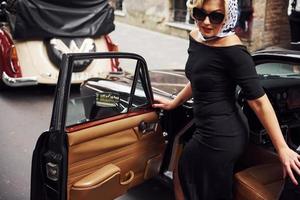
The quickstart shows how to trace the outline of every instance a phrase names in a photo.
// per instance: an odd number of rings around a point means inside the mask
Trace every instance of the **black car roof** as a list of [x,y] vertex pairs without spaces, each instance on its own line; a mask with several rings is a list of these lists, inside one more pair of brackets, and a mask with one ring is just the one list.
[[267,50],[260,50],[253,53],[252,52],[252,56],[254,60],[257,64],[257,62],[272,60],[273,62],[274,60],[291,62],[295,62],[300,64],[300,51],[298,51],[287,49],[269,49]]
[[300,51],[293,50],[287,49],[269,49],[265,50],[260,50],[256,51],[253,53],[252,54],[253,56],[260,55],[268,55],[285,56],[293,56],[300,57]]

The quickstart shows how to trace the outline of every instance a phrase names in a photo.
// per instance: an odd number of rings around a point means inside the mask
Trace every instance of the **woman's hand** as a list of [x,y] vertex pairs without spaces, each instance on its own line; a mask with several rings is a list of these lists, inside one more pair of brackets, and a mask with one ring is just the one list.
[[292,181],[295,185],[298,185],[298,183],[293,173],[293,171],[297,173],[300,177],[300,163],[299,158],[300,160],[300,155],[295,152],[288,147],[286,147],[284,148],[279,150],[278,153],[280,159],[283,165],[283,170],[284,178],[285,178],[287,174],[288,174]]
[[169,110],[173,109],[182,104],[186,101],[191,98],[192,94],[192,90],[190,82],[188,82],[188,83],[178,94],[175,99],[171,100],[166,99],[158,96],[154,96],[154,101],[155,103],[153,105],[154,108],[160,108],[165,110]]
[[176,106],[174,100],[169,100],[164,98],[158,97],[154,97],[154,102],[155,102],[152,106],[155,108],[160,108],[166,110],[170,110],[175,108]]
[[300,157],[297,153],[290,149],[285,141],[275,113],[273,108],[267,96],[268,95],[264,95],[257,99],[248,101],[249,106],[253,109],[262,124],[267,131],[278,154],[281,161],[283,165],[283,172],[285,178],[288,174],[294,184],[299,185],[293,173],[297,173],[300,177],[300,160],[299,162]]

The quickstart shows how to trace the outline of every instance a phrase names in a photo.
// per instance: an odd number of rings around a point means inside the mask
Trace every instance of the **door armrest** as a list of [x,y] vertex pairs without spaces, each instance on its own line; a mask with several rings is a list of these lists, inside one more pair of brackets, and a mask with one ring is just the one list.
[[76,188],[87,188],[96,186],[100,185],[105,182],[105,181],[110,179],[115,176],[120,174],[120,168],[113,164],[108,164],[96,171],[91,174],[88,175],[75,183],[74,183],[73,187]]

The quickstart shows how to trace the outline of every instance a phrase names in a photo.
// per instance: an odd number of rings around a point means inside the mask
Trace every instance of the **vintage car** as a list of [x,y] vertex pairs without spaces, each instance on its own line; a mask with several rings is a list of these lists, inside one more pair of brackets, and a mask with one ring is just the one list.
[[[51,0],[8,0],[6,1],[1,1],[0,16],[0,88],[26,86],[40,84],[46,84],[55,85],[57,81],[61,60],[64,53],[104,52],[117,50],[117,46],[112,42],[108,34],[114,30],[114,10],[110,5],[107,0],[90,0],[86,1],[76,0],[71,1]],[[72,83],[80,83],[89,78],[94,77],[98,77],[110,71],[118,71],[119,69],[116,60],[111,60],[106,63],[101,64],[90,60],[83,60],[74,64],[74,73],[72,79]]]
[[[116,52],[106,53],[93,53],[67,54],[63,56],[63,62],[58,81],[50,126],[49,130],[41,134],[37,142],[33,155],[31,181],[31,200],[81,200],[85,199],[94,200],[111,200],[124,194],[130,189],[154,177],[159,177],[159,179],[168,183],[172,183],[174,169],[181,151],[193,132],[194,128],[192,107],[193,98],[174,110],[168,111],[157,110],[153,108],[154,95],[171,99],[175,97],[188,81],[185,77],[183,70],[158,70],[148,72],[146,62],[142,57],[136,54]],[[285,139],[292,148],[296,150],[300,144],[300,74],[299,70],[300,60],[299,52],[287,50],[283,51],[263,51],[254,53],[253,56],[262,84],[274,107]],[[251,130],[249,147],[237,165],[235,177],[235,200],[244,200],[263,199],[268,200],[277,199],[283,185],[282,170],[275,151],[265,130],[247,104],[243,96],[243,91],[237,88],[237,97],[240,105],[248,118]],[[118,73],[108,73],[106,77],[92,78],[85,81],[81,86],[79,91],[70,93],[74,62],[81,60],[92,60],[96,59],[104,61],[117,58],[123,71]]]

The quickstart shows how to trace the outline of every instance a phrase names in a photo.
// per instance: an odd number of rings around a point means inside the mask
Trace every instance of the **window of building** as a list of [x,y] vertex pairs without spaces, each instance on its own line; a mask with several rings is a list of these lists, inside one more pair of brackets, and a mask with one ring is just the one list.
[[173,20],[177,22],[186,22],[187,13],[186,0],[173,0],[174,4],[174,9],[173,13],[174,15]]
[[194,22],[195,21],[191,18],[187,8],[186,3],[187,0],[170,0],[171,6],[171,11],[170,9],[171,15],[168,25],[182,29],[184,29],[191,30],[193,26]]
[[111,5],[113,6],[115,10],[115,14],[118,15],[124,16],[124,0],[110,0]]
[[115,6],[116,10],[124,11],[123,10],[123,0],[116,0]]
[[235,31],[236,29],[236,33],[241,37],[247,38],[250,37],[252,28],[253,14],[253,7],[252,0],[238,0],[239,10],[239,19]]

